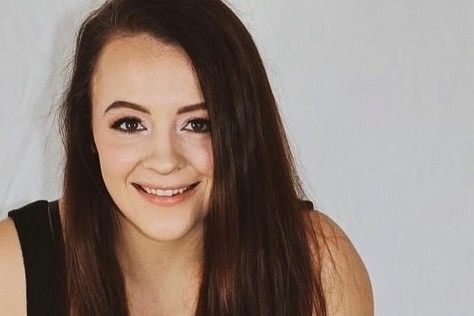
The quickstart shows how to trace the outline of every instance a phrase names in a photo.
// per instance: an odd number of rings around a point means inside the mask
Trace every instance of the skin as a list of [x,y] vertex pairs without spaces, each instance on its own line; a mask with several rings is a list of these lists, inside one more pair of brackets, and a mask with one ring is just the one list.
[[[180,47],[167,45],[146,35],[114,37],[104,48],[98,62],[92,84],[92,122],[95,150],[100,160],[102,175],[109,193],[120,210],[121,236],[117,251],[123,270],[131,315],[193,315],[200,281],[200,269],[202,249],[203,224],[212,185],[213,163],[210,135],[206,123],[208,112],[198,105],[204,101],[192,64]],[[322,252],[323,285],[328,298],[328,316],[373,316],[372,290],[366,269],[353,245],[341,229],[327,217],[317,212],[308,212],[308,221],[314,221],[317,234],[327,241],[327,250]],[[24,270],[20,245],[12,219],[0,222],[0,295],[0,315],[26,315],[26,294]],[[143,192],[142,187],[161,189],[188,187],[195,183],[191,190],[175,197],[159,197]],[[60,204],[61,212],[66,211]]]
[[10,218],[0,221],[0,291],[2,294],[0,297],[0,315],[10,315],[15,316],[26,315],[26,281],[22,254],[20,244],[13,221]]
[[315,231],[319,238],[321,246],[322,274],[322,283],[327,302],[328,316],[374,316],[374,311],[373,296],[371,282],[366,268],[360,256],[351,241],[342,229],[330,218],[324,214],[319,212],[314,211],[309,213],[309,221],[314,223]]
[[[205,216],[212,183],[213,167],[212,148],[207,111],[204,107],[200,86],[189,60],[180,48],[163,44],[149,36],[116,37],[106,45],[98,62],[92,84],[92,121],[93,135],[104,181],[111,196],[123,215],[124,234],[137,234],[160,243],[179,241],[200,231]],[[144,187],[163,190],[189,187],[192,183],[198,185],[190,190],[192,194],[178,194],[174,199],[147,194],[136,187]]]

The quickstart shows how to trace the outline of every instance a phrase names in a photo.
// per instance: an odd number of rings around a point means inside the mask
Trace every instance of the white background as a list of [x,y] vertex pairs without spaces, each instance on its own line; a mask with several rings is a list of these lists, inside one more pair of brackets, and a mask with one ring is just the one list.
[[[299,0],[235,0],[231,3],[253,33],[264,59],[288,129],[290,137],[309,196],[345,229],[362,255],[370,273],[374,289],[377,315],[385,316],[474,316],[474,2],[470,0]],[[84,15],[98,3],[93,0],[0,0],[0,217],[5,217],[8,210],[35,199],[59,197],[61,184],[61,147],[54,118],[68,73],[67,65],[72,55],[73,35]]]

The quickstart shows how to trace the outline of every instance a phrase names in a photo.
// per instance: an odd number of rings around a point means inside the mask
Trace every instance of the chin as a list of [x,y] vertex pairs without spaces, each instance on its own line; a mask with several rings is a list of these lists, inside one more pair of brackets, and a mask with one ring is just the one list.
[[190,240],[194,240],[197,238],[202,238],[203,230],[203,219],[201,221],[187,225],[183,225],[169,224],[162,223],[158,225],[154,225],[151,229],[143,230],[142,229],[142,233],[150,239],[157,242],[176,242]]
[[159,208],[142,205],[136,208],[140,212],[128,212],[120,211],[121,215],[121,228],[122,234],[130,235],[135,241],[144,238],[149,241],[162,242],[168,242],[185,241],[189,239],[202,238],[204,222],[205,217],[207,212],[202,209],[196,209],[183,206],[184,207]]

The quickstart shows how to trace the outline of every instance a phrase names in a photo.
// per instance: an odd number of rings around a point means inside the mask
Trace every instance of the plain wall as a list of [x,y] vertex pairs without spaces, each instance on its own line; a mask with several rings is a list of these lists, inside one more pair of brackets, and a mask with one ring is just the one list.
[[[274,0],[233,0],[232,5],[251,30],[264,58],[309,197],[315,201],[317,206],[339,223],[352,239],[364,260],[370,273],[374,289],[377,315],[390,316],[464,316],[474,315],[474,163],[474,2],[467,0],[377,0],[294,1]],[[97,2],[89,0],[1,0],[0,5],[0,115],[0,218],[5,217],[8,210],[36,199],[55,199],[61,194],[62,151],[54,116],[69,73],[67,65],[72,55],[73,37],[80,21]]]

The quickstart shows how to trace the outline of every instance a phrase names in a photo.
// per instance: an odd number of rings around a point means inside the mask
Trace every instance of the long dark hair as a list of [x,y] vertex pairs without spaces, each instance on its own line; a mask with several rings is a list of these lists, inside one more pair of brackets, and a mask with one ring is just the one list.
[[204,248],[204,262],[196,315],[326,315],[326,305],[321,283],[317,234],[308,234],[310,224],[301,200],[304,196],[298,179],[277,107],[259,54],[251,36],[235,14],[220,0],[110,0],[93,13],[83,22],[78,36],[72,77],[62,110],[63,134],[66,151],[66,159],[64,189],[65,222],[65,264],[66,270],[64,310],[69,315],[129,315],[121,268],[114,251],[116,238],[120,232],[116,208],[104,185],[97,156],[94,150],[91,123],[91,80],[97,60],[104,45],[114,36],[147,33],[163,42],[182,47],[191,60],[200,83],[211,121],[214,164],[214,181],[205,225]]

